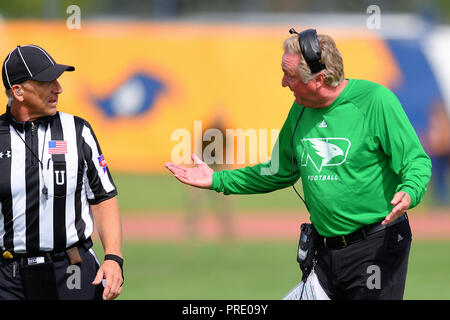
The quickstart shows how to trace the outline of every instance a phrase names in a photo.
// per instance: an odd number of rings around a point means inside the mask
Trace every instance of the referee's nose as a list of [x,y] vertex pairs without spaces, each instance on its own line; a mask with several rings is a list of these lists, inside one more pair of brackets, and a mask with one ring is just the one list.
[[59,80],[54,80],[52,83],[52,93],[55,94],[59,94],[63,92],[63,88],[62,87],[58,81]]

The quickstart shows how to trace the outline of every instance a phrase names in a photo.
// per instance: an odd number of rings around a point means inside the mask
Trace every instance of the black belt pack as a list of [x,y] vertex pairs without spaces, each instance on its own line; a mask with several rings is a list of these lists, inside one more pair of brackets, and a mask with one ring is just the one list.
[[308,223],[303,223],[300,228],[300,235],[297,254],[297,261],[299,264],[303,274],[301,279],[306,279],[310,272],[312,268],[313,264],[313,259],[315,255],[317,239],[317,232],[312,224]]

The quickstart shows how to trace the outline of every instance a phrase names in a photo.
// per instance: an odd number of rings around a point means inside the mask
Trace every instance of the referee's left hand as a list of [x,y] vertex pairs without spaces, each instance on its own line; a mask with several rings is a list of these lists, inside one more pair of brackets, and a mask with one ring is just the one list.
[[123,279],[122,276],[122,271],[118,263],[112,260],[106,260],[100,267],[94,280],[92,283],[94,285],[99,285],[104,278],[105,280],[103,295],[103,300],[112,300],[118,297],[122,290]]
[[391,223],[404,214],[411,204],[411,199],[407,192],[402,191],[398,191],[394,196],[391,202],[394,206],[392,210],[385,218],[382,222],[382,225],[387,225]]

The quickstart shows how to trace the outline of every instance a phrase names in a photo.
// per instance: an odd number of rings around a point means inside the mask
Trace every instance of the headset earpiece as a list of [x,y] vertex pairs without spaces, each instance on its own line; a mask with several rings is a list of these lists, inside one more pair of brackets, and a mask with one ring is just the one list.
[[20,96],[22,95],[22,92],[19,88],[15,90],[16,94]]
[[321,57],[321,51],[319,43],[317,36],[317,33],[315,29],[309,29],[305,30],[298,34],[293,27],[289,31],[290,34],[294,34],[294,33],[298,35],[298,39],[303,56],[309,67],[312,73],[317,73],[326,68],[326,66],[320,61]]

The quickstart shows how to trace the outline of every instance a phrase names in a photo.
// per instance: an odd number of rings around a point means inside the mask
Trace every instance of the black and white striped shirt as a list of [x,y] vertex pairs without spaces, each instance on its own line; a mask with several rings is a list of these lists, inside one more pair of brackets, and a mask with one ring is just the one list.
[[16,252],[61,251],[81,240],[87,239],[93,232],[95,226],[89,204],[96,204],[117,195],[116,188],[105,162],[96,137],[89,123],[81,118],[60,112],[53,116],[43,117],[35,121],[23,123],[15,121],[7,107],[7,112],[0,117],[0,247],[4,250],[11,250]]

